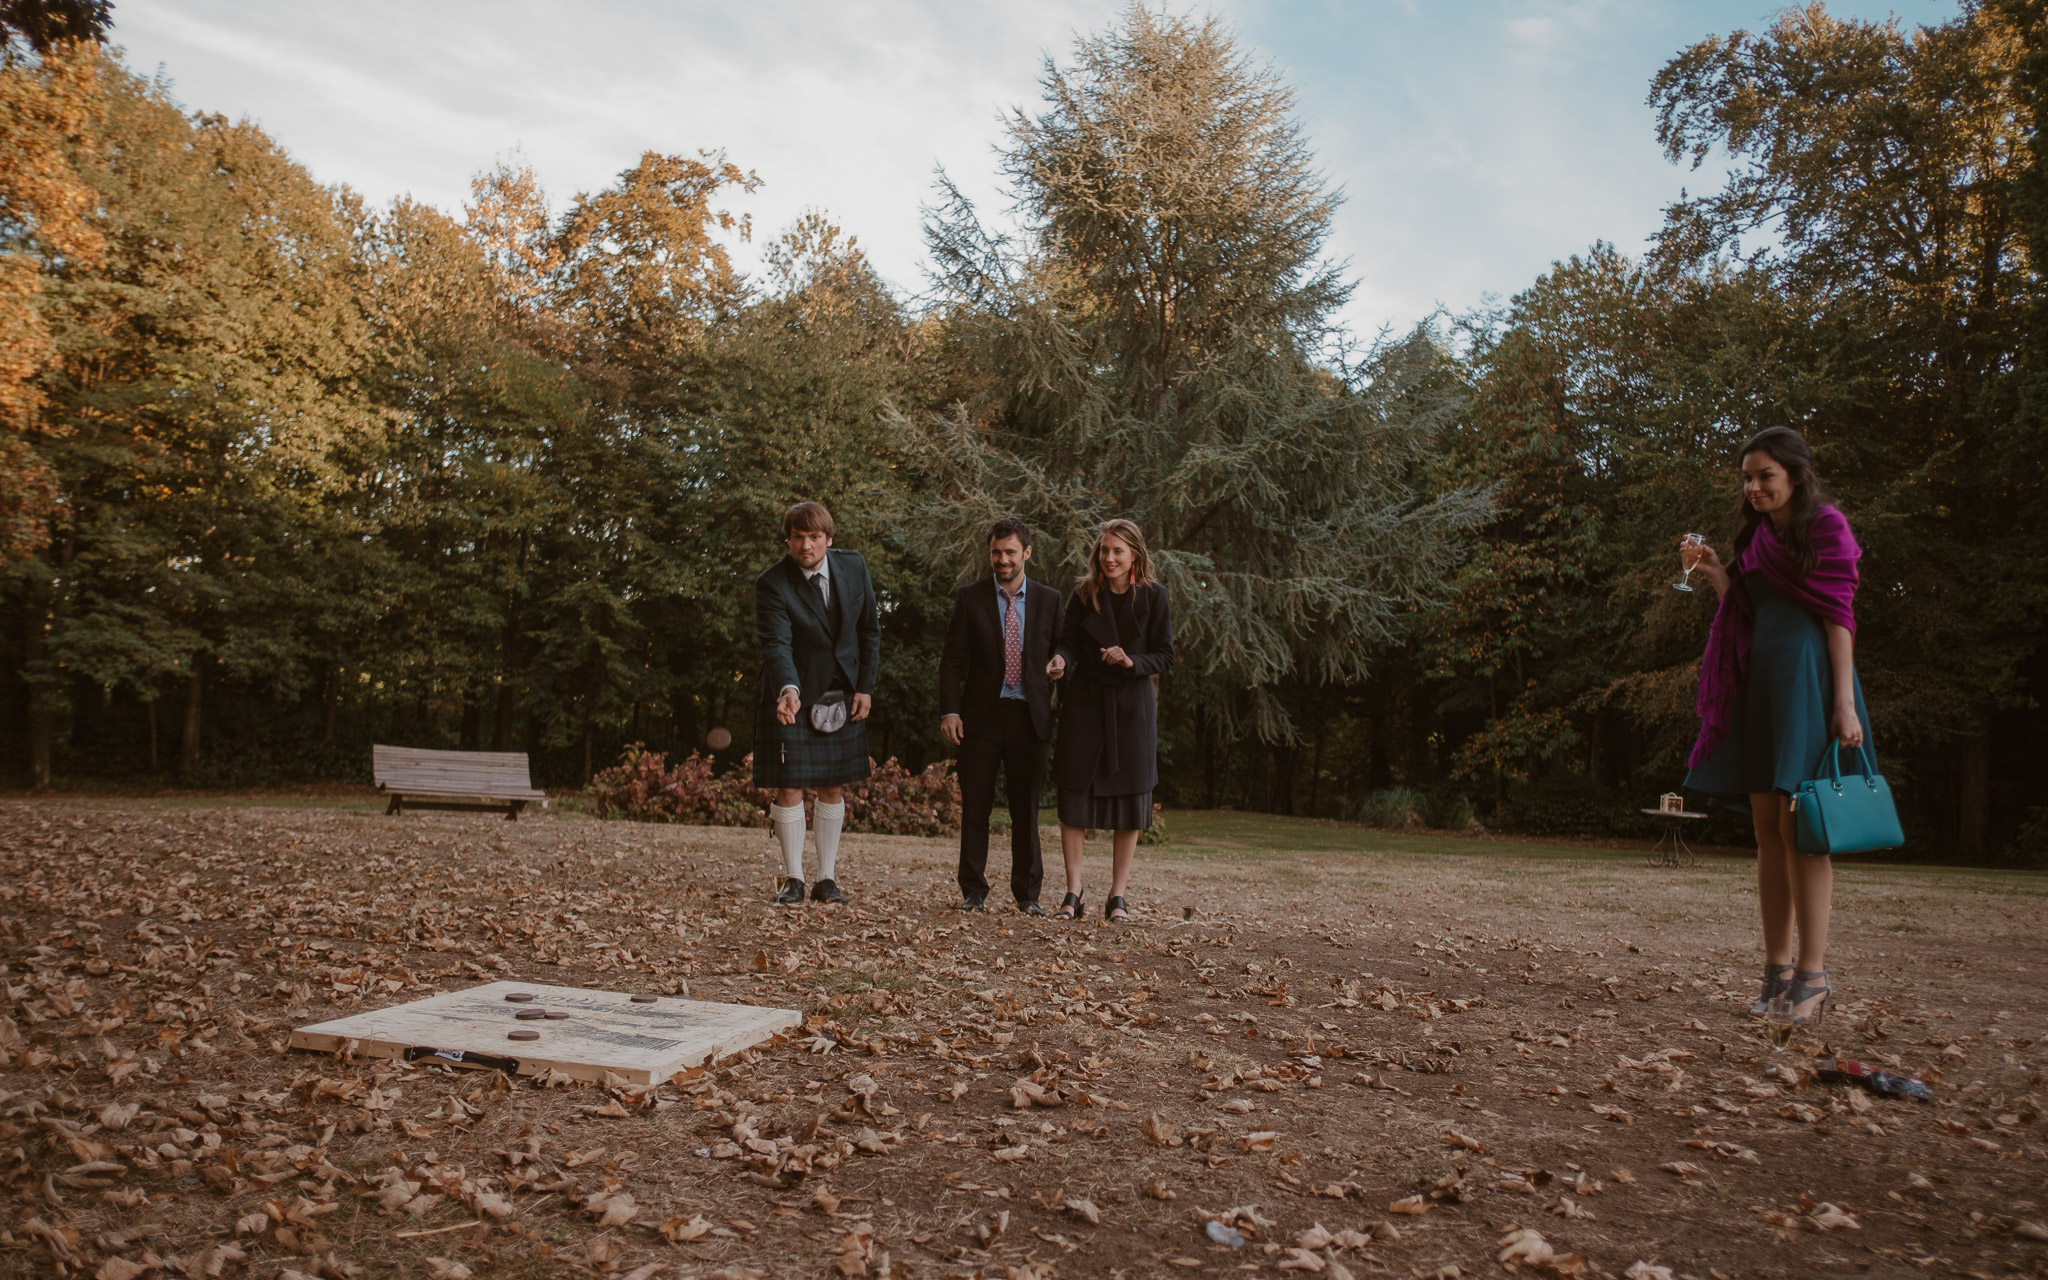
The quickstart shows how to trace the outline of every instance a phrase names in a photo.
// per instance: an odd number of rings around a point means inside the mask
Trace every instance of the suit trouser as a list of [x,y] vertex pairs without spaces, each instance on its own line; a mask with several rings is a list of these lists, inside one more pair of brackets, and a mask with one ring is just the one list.
[[989,820],[993,808],[999,765],[1006,775],[1008,806],[1011,818],[1011,891],[1020,904],[1038,899],[1043,877],[1038,821],[1038,809],[1051,743],[1038,737],[1027,702],[1017,699],[998,699],[994,717],[978,717],[968,726],[957,756],[962,795],[962,826],[958,879],[964,897],[985,898],[989,888],[986,874],[989,840]]

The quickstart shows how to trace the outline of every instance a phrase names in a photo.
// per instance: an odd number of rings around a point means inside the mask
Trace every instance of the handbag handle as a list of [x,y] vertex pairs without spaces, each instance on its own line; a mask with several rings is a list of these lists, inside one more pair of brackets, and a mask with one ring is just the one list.
[[[1841,779],[1839,756],[1839,739],[1830,741],[1827,760],[1829,777],[1832,784],[1839,790]],[[1871,764],[1864,744],[1859,744],[1854,748],[1861,775],[1868,779],[1872,773]]]

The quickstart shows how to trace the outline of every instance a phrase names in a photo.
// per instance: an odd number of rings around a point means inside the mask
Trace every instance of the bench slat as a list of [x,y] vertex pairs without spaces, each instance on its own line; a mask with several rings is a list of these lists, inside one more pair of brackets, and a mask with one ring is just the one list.
[[532,786],[526,753],[482,752],[455,752],[373,745],[373,775],[379,789],[401,795],[498,798],[527,800],[544,798],[544,792]]

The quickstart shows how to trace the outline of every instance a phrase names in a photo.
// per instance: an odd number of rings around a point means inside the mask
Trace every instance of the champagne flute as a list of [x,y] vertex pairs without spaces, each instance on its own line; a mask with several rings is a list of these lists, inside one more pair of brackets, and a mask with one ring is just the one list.
[[1774,1051],[1782,1051],[1789,1044],[1796,1025],[1792,1000],[1789,993],[1781,993],[1770,1000],[1766,1009],[1765,1022]]
[[1682,535],[1681,546],[1682,576],[1680,581],[1671,585],[1674,590],[1689,593],[1693,591],[1689,584],[1690,573],[1697,565],[1699,558],[1697,549],[1705,546],[1706,538],[1704,534],[1692,532]]

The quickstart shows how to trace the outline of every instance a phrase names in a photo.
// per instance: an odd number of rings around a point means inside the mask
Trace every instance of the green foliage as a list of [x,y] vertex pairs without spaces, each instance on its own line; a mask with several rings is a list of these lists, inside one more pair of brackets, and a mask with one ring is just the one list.
[[900,420],[907,462],[929,481],[930,499],[910,504],[904,527],[942,571],[976,564],[991,519],[1015,511],[1045,532],[1038,559],[1049,575],[1082,570],[1096,524],[1113,514],[1137,520],[1174,602],[1184,673],[1167,682],[1169,700],[1199,698],[1221,736],[1250,726],[1264,742],[1294,741],[1297,727],[1278,686],[1355,680],[1397,632],[1402,611],[1428,603],[1485,503],[1467,491],[1431,500],[1409,486],[1450,406],[1417,390],[1436,353],[1401,342],[1349,362],[1333,317],[1350,289],[1322,255],[1337,198],[1321,186],[1286,88],[1237,48],[1218,23],[1157,16],[1135,5],[1111,32],[1078,42],[1071,65],[1046,64],[1042,115],[1013,114],[1002,163],[1026,227],[1017,240],[991,235],[950,182],[927,229],[941,290],[950,411]]
[[1357,821],[1372,827],[1392,829],[1417,829],[1428,825],[1423,816],[1423,798],[1420,792],[1407,788],[1383,788],[1370,794],[1360,806],[1357,813]]
[[1154,803],[1151,824],[1139,833],[1138,844],[1150,847],[1166,845],[1172,843],[1172,838],[1165,814],[1161,805]]
[[1469,797],[1460,792],[1440,787],[1426,792],[1404,787],[1391,787],[1371,792],[1358,807],[1355,817],[1358,822],[1376,828],[1399,830],[1433,829],[1463,832],[1480,829],[1476,809]]

